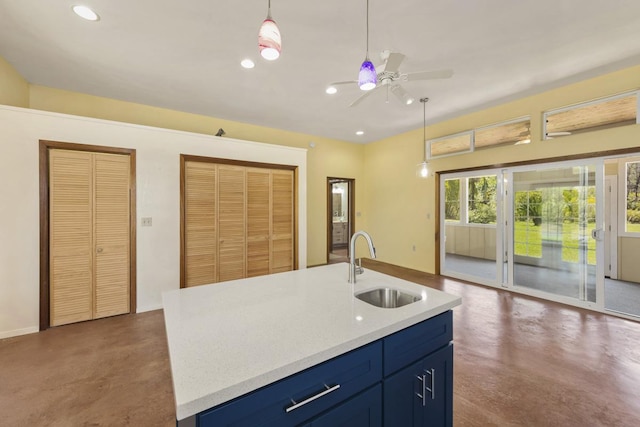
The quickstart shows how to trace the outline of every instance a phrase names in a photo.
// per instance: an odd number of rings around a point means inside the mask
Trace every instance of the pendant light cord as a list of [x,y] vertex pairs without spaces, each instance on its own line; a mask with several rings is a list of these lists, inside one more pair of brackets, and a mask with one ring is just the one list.
[[369,41],[369,0],[367,0],[367,7],[366,26],[366,57],[367,61],[369,59],[368,55]]
[[420,99],[420,102],[423,103],[423,159],[426,164],[427,159],[426,144],[426,103],[428,102],[429,98],[425,97]]

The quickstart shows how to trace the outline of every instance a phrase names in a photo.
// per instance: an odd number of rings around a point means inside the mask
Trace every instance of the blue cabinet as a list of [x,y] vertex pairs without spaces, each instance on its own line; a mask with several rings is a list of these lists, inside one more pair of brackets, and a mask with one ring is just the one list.
[[384,380],[384,426],[418,427],[427,426],[452,426],[453,378],[453,345],[449,344],[426,357],[397,372]]
[[[232,426],[237,427],[285,427],[290,426],[321,427],[444,426],[452,426],[453,373],[452,312],[448,311],[386,337],[271,384],[228,402],[197,414],[194,423],[196,427]],[[184,420],[179,422],[177,426],[190,425]]]
[[326,413],[314,420],[308,425],[311,427],[382,427],[382,386],[378,384]]

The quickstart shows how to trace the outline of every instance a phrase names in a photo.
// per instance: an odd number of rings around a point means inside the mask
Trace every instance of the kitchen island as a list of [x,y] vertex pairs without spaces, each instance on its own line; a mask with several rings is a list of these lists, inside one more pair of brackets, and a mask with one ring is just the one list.
[[[369,270],[358,276],[355,285],[347,282],[348,264],[336,264],[325,266],[166,292],[162,296],[176,406],[177,426],[240,425],[340,425],[339,416],[362,413],[368,421],[348,423],[354,425],[383,425],[382,406],[386,417],[393,413],[392,408],[415,404],[425,407],[433,400],[448,400],[440,406],[451,413],[452,379],[451,309],[462,302],[459,297]],[[353,296],[367,289],[390,287],[420,297],[419,301],[397,308],[379,308]],[[413,366],[432,353],[449,357],[441,363],[446,372],[436,377],[435,369]],[[406,395],[409,402],[390,402],[383,394],[407,379],[410,383]],[[451,416],[445,413],[445,424],[451,424]],[[401,374],[409,367],[417,372]],[[441,380],[440,390],[433,390]],[[404,393],[394,392],[396,399]]]

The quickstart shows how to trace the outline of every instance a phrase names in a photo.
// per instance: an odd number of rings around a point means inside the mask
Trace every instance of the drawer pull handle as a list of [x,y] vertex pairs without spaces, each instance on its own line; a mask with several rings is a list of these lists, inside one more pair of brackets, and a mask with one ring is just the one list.
[[335,386],[330,387],[325,384],[325,390],[300,402],[297,402],[292,399],[291,398],[292,406],[286,408],[285,411],[288,413],[305,405],[315,400],[336,390],[340,388],[339,384],[333,385]]

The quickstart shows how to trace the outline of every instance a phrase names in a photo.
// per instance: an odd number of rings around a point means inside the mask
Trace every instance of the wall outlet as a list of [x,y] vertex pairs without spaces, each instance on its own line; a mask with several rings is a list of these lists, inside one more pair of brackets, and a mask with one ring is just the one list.
[[415,252],[416,251],[416,247],[414,244],[412,247],[412,251]]
[[141,220],[141,226],[152,226],[152,217],[142,217]]

